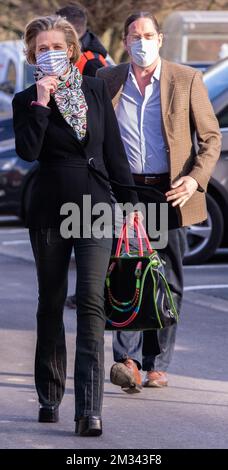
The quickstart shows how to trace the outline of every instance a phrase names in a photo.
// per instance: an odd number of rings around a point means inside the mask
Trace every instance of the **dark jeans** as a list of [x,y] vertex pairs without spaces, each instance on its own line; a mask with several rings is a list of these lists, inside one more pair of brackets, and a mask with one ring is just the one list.
[[100,415],[102,408],[104,380],[104,329],[105,325],[104,310],[104,288],[105,278],[109,262],[112,243],[112,239],[63,239],[57,229],[42,229],[38,230],[30,230],[30,238],[36,263],[39,291],[37,318],[37,342],[35,364],[35,381],[40,404],[55,405],[60,403],[64,394],[66,375],[66,349],[63,316],[64,304],[67,292],[68,271],[72,248],[74,248],[77,267],[77,331],[75,369],[75,418],[90,415]]
[[[141,368],[145,371],[157,370],[166,371],[171,361],[174,350],[177,327],[175,323],[173,326],[156,331],[132,332],[125,332],[123,331],[113,332],[113,353],[115,362],[122,362],[129,357],[136,361],[139,368]],[[158,251],[162,258],[166,261],[165,270],[166,277],[172,292],[179,314],[180,312],[183,294],[183,271],[182,264],[185,248],[185,228],[178,228],[178,221],[176,213],[172,207],[169,207],[169,223],[168,242],[167,247]],[[146,204],[149,202],[159,202],[150,198],[147,192],[138,195],[140,200]],[[163,193],[168,190],[168,187],[156,186]]]

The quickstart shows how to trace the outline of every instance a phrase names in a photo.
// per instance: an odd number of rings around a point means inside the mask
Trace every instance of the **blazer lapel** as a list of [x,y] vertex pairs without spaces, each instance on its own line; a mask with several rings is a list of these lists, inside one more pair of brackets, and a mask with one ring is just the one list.
[[122,63],[117,66],[113,67],[110,72],[111,72],[107,78],[108,82],[108,86],[113,105],[114,109],[118,103],[119,100],[125,83],[127,79],[129,68],[129,63]]
[[124,85],[122,83],[119,89],[115,95],[112,100],[112,102],[114,109],[115,109],[120,99],[121,95]]
[[[160,84],[161,88],[161,103],[163,123],[167,119],[174,94],[175,82],[169,68],[169,64],[166,60],[162,59],[161,74]],[[123,63],[112,68],[106,76],[104,73],[103,77],[107,80],[109,90],[114,108],[116,107],[120,98],[123,87],[127,79],[129,68],[129,63]]]
[[160,86],[161,94],[161,109],[163,122],[164,124],[167,120],[170,110],[171,104],[173,99],[175,87],[175,83],[174,78],[169,69],[169,64],[166,60],[162,59],[161,70]]

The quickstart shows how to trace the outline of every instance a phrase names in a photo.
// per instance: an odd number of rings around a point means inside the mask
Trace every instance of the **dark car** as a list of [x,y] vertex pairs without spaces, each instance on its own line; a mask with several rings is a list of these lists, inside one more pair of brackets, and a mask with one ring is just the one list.
[[[215,252],[218,247],[228,247],[228,220],[227,216],[228,212],[228,59],[225,59],[207,70],[204,75],[204,80],[208,89],[209,95],[219,122],[223,138],[222,149],[221,155],[209,184],[207,197],[208,215],[208,220],[200,224],[194,225],[188,228],[187,237],[187,247],[185,259],[186,264],[202,263],[210,258]],[[34,179],[38,166],[38,162],[29,163],[22,160],[16,155],[12,123],[12,117],[0,122],[0,213],[17,215],[23,218],[27,208]]]
[[6,215],[15,215],[23,219],[28,202],[34,175],[37,170],[38,162],[28,163],[17,156],[15,149],[15,144],[13,128],[12,117],[0,121],[0,213]]

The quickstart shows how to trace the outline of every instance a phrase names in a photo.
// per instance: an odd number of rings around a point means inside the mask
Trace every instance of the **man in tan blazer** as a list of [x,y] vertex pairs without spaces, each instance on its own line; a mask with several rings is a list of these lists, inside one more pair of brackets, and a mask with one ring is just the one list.
[[[201,73],[192,68],[169,62],[160,58],[159,53],[163,38],[155,17],[146,12],[139,12],[126,19],[124,30],[124,43],[130,57],[130,63],[123,63],[117,66],[100,69],[96,75],[106,81],[116,113],[122,138],[136,184],[145,185],[146,189],[139,197],[143,203],[150,201],[148,188],[150,185],[163,192],[169,205],[169,233],[167,247],[160,252],[166,262],[166,275],[174,296],[179,312],[183,293],[183,275],[182,262],[185,244],[183,227],[204,221],[207,217],[205,194],[210,177],[220,154],[221,137],[217,121],[203,83]],[[176,326],[157,332],[118,332],[113,334],[114,364],[111,370],[111,381],[129,393],[141,391],[142,385],[140,370],[142,365],[143,370],[147,372],[143,386],[160,387],[168,384],[166,371],[169,365],[174,348],[176,331]],[[197,151],[193,141],[196,135]]]

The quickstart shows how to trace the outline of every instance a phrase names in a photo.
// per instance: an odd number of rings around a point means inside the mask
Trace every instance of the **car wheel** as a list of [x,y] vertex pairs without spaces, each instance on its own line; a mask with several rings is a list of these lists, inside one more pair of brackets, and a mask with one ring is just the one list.
[[216,250],[220,245],[223,236],[224,224],[223,216],[221,211],[218,205],[214,199],[207,193],[207,203],[208,217],[206,221],[200,224],[193,225],[187,228],[187,237],[186,250],[184,260],[184,264],[188,265],[193,264],[198,264],[202,263],[206,261],[214,254]]

